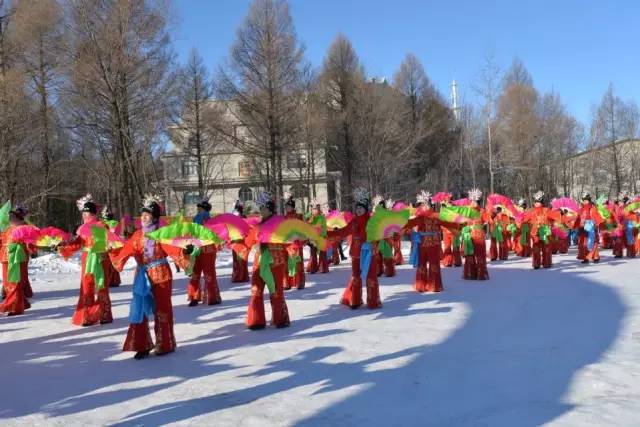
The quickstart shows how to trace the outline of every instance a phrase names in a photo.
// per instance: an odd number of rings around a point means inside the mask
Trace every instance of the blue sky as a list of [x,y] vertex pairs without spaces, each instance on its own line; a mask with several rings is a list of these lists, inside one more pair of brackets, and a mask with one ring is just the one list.
[[[486,52],[491,52],[503,70],[508,67],[514,56],[519,56],[533,77],[534,84],[541,92],[553,90],[559,93],[570,112],[586,125],[590,123],[592,105],[599,102],[609,83],[613,83],[616,93],[625,100],[640,98],[640,87],[637,77],[640,73],[640,0],[462,0],[458,1],[402,0],[290,0],[290,9],[299,38],[305,44],[307,59],[318,68],[330,44],[337,33],[343,33],[351,40],[369,76],[391,77],[407,52],[412,52],[422,61],[430,80],[448,98],[451,80],[456,78],[463,99],[473,102],[475,98],[471,87],[481,68]],[[184,60],[193,46],[198,49],[210,69],[216,69],[226,56],[250,4],[250,0],[175,0],[174,7],[177,14],[173,35],[180,62]]]

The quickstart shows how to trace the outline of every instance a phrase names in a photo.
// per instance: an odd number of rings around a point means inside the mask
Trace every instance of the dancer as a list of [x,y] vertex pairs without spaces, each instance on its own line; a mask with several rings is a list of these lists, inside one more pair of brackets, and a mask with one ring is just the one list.
[[[113,232],[114,228],[113,224],[115,223],[114,215],[108,206],[104,206],[101,212],[101,219],[104,224],[108,228]],[[119,273],[109,262],[108,268],[109,270],[108,275],[110,278],[109,287],[119,287],[121,284],[121,278]]]
[[[189,307],[197,306],[199,302],[205,302],[209,305],[215,305],[223,303],[217,281],[216,268],[217,245],[212,244],[200,247],[199,252],[195,259],[195,262],[188,286],[187,293]],[[197,204],[198,212],[193,219],[194,223],[202,225],[210,218],[210,212],[212,207],[207,198],[203,198]],[[200,281],[201,276],[204,276],[204,290],[202,289]]]
[[23,206],[17,206],[9,212],[9,225],[0,235],[0,261],[2,265],[3,290],[5,294],[5,299],[0,305],[0,313],[10,316],[23,314],[25,310],[31,307],[26,294],[27,285],[29,285],[28,270],[29,255],[30,249],[25,243],[16,242],[12,237],[13,231],[18,227],[26,224],[25,219],[28,212]]
[[[145,235],[158,229],[162,211],[160,198],[148,194],[143,200],[141,210],[141,222],[142,228],[134,232],[117,255],[112,254],[111,258],[116,269],[121,272],[128,259],[133,257],[138,265],[135,275],[133,287],[133,296],[130,306],[129,319],[130,323],[122,351],[135,351],[134,359],[145,359],[152,349],[158,357],[173,352],[176,348],[172,303],[172,272],[167,260],[168,255],[185,270],[189,267],[189,254],[194,248],[184,249],[163,244],[149,238]],[[154,321],[155,345],[150,333],[149,319],[153,316]]]
[[[312,244],[310,244],[310,258],[307,264],[306,272],[311,274],[322,273],[328,273],[329,269],[326,251],[320,251]],[[326,218],[322,212],[320,203],[314,199],[311,203],[311,216],[308,222],[318,228],[322,237],[327,237],[327,233]]]
[[106,248],[95,246],[92,238],[93,228],[106,228],[104,224],[98,220],[97,214],[98,208],[90,193],[77,201],[77,206],[82,216],[83,225],[79,227],[74,239],[60,244],[57,249],[64,258],[68,258],[79,249],[83,249],[82,258],[80,293],[76,309],[72,318],[72,324],[80,326],[89,326],[97,323],[104,324],[111,323],[113,319],[111,311],[111,302],[109,294],[110,272],[111,271],[109,258]]
[[577,259],[582,260],[582,264],[587,264],[591,261],[597,264],[600,260],[599,249],[599,226],[603,223],[603,219],[592,202],[591,196],[588,192],[584,192],[582,196],[582,204],[578,212],[574,227],[578,232],[578,254]]
[[352,274],[340,302],[354,309],[358,308],[363,304],[362,293],[362,285],[364,281],[367,292],[367,308],[374,309],[382,307],[380,298],[376,267],[374,260],[377,249],[375,243],[368,242],[366,236],[366,226],[370,216],[370,199],[367,191],[359,188],[354,190],[355,210],[355,216],[345,227],[327,232],[330,238],[334,237],[344,239],[351,235],[350,255],[352,264]]
[[[272,316],[272,324],[279,328],[289,327],[290,323],[289,313],[285,299],[284,290],[285,279],[287,271],[287,253],[285,244],[260,243],[254,259],[252,277],[251,297],[249,301],[246,324],[249,329],[255,330],[265,328],[266,324],[263,295],[265,284],[269,287]],[[257,225],[258,231],[260,226],[275,216],[275,202],[269,192],[263,192],[258,195],[256,202],[260,208],[261,222]]]
[[456,225],[444,222],[439,219],[438,213],[433,210],[434,206],[431,199],[431,194],[422,190],[417,196],[417,209],[416,216],[410,220],[403,228],[407,230],[418,229],[412,232],[412,249],[410,261],[416,269],[416,278],[413,288],[419,292],[441,292],[443,288],[440,267],[440,262],[442,254],[442,246],[441,231],[443,227],[456,229]]
[[[287,253],[287,272],[286,281],[284,289],[288,290],[292,288],[299,289],[304,289],[305,285],[305,274],[303,260],[303,242],[298,240],[294,242],[286,245]],[[293,219],[303,220],[303,215],[296,212],[296,205],[291,193],[284,193],[285,207],[285,217]]]
[[486,212],[480,207],[479,203],[482,199],[482,191],[476,188],[468,191],[468,197],[470,201],[470,207],[475,210],[479,214],[477,218],[467,221],[466,225],[462,230],[461,236],[464,249],[464,267],[463,278],[466,280],[488,280],[489,276],[486,259],[486,249],[484,224],[488,222],[489,218]]

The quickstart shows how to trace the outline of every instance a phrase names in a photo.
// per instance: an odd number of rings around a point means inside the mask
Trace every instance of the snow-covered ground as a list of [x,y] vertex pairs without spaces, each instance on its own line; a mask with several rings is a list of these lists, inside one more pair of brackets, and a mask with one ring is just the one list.
[[32,308],[23,316],[0,318],[0,425],[137,425],[184,424],[214,426],[331,426],[336,425],[361,426],[534,426],[544,424],[564,426],[640,426],[640,284],[637,280],[640,260],[614,260],[606,250],[601,265],[581,266],[572,255],[556,256],[553,269],[532,271],[528,260],[515,259],[490,265],[490,282],[463,282],[460,268],[443,270],[445,293],[420,295],[412,290],[414,271],[407,266],[400,267],[396,278],[381,278],[382,310],[350,309],[337,304],[351,267],[346,263],[324,275],[308,276],[307,289],[286,293],[292,324],[290,328],[249,331],[243,326],[249,284],[230,284],[230,255],[221,253],[218,274],[224,302],[221,306],[186,307],[184,273],[175,274],[174,291],[175,331],[179,348],[174,354],[138,361],[120,351],[125,336],[133,270],[128,268],[123,275],[124,286],[112,290],[114,324],[84,328],[73,327],[69,321],[77,298],[79,267],[76,258],[65,263],[46,255],[33,261],[31,271],[35,296]]

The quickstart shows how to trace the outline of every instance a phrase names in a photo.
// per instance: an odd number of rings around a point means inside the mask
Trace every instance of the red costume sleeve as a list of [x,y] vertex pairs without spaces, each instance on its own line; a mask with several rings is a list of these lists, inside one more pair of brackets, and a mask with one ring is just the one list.
[[161,244],[163,251],[181,268],[186,270],[189,266],[190,262],[190,256],[184,254],[182,248],[163,244]]
[[123,269],[128,259],[135,254],[135,247],[134,243],[137,238],[139,238],[138,233],[134,233],[125,243],[123,247],[117,250],[111,251],[109,252],[109,256],[112,263],[115,269],[121,272]]
[[423,223],[423,219],[421,216],[417,216],[413,218],[412,218],[407,222],[403,228],[403,230],[410,230],[418,226]]
[[327,233],[327,237],[333,239],[344,239],[348,237],[351,233],[351,225],[350,223],[346,225],[346,226],[336,230],[328,230]]
[[81,249],[84,245],[84,240],[81,236],[76,236],[73,240],[63,243],[58,246],[58,250],[60,254],[65,259],[67,259],[73,255],[77,251]]

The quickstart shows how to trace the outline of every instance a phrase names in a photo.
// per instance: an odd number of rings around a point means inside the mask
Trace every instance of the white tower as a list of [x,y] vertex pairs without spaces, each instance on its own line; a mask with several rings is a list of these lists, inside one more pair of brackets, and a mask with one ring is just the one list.
[[451,96],[452,110],[456,121],[459,121],[460,117],[460,108],[458,105],[457,82],[456,84],[455,78],[452,82],[451,87]]

